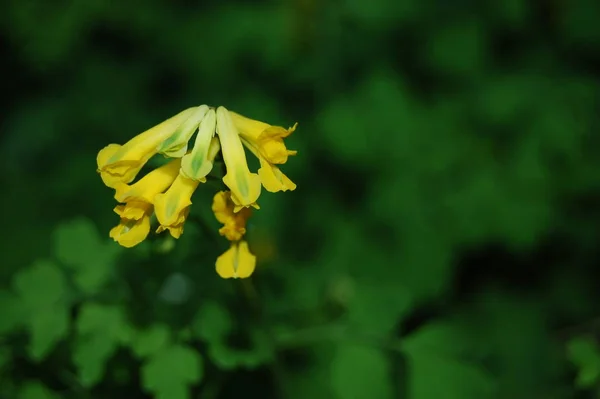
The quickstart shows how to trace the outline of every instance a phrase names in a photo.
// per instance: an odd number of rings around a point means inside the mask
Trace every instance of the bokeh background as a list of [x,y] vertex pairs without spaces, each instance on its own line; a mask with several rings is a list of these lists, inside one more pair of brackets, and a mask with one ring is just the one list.
[[[443,1],[431,0],[146,1],[141,2],[6,0],[0,13],[0,48],[3,96],[0,145],[2,220],[0,283],[0,395],[2,399],[238,398],[441,399],[598,398],[600,359],[596,340],[600,325],[600,139],[599,134],[600,2],[548,0]],[[96,175],[96,152],[109,143],[121,143],[189,106],[204,104],[223,105],[247,116],[287,127],[298,121],[299,128],[286,142],[299,152],[282,170],[299,185],[297,191],[262,195],[247,236],[260,264],[251,280],[221,280],[214,271],[214,260],[227,246],[209,209],[215,187],[202,185],[193,198],[192,214],[180,241],[156,234],[135,249],[120,248],[107,234],[118,221],[111,192]]]

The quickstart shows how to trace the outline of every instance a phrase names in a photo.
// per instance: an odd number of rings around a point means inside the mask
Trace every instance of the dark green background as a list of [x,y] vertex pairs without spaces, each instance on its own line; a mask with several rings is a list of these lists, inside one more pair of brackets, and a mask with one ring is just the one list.
[[[4,103],[1,116],[0,171],[2,221],[0,283],[0,395],[1,399],[184,398],[513,399],[598,398],[600,359],[598,352],[600,205],[599,77],[600,73],[600,1],[303,0],[239,2],[149,1],[141,2],[6,0],[0,13],[0,49]],[[216,187],[203,184],[195,195],[184,235],[178,242],[157,234],[135,249],[125,250],[108,238],[108,230],[118,222],[111,190],[103,186],[94,164],[97,151],[109,143],[121,143],[187,107],[202,104],[223,105],[246,116],[286,127],[300,123],[286,144],[299,152],[282,169],[299,187],[293,192],[260,195],[261,210],[250,220],[248,239],[260,262],[252,280],[221,280],[214,271],[214,260],[227,246],[209,209]]]

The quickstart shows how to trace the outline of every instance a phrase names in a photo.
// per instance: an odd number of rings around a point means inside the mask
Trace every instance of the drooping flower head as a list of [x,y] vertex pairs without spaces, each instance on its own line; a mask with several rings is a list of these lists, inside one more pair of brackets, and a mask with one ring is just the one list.
[[[295,129],[296,125],[288,129],[247,118],[221,106],[216,108],[202,105],[187,109],[135,137],[123,145],[111,144],[102,149],[97,156],[98,171],[104,183],[115,190],[115,198],[120,204],[114,210],[120,217],[120,223],[110,231],[110,236],[122,245],[128,247],[136,246],[148,236],[150,229],[150,218],[154,213],[159,223],[157,232],[168,230],[173,237],[178,238],[183,234],[184,224],[189,213],[193,194],[212,172],[215,159],[221,154],[226,169],[222,180],[227,190],[219,192],[214,196],[212,208],[216,217],[223,225],[218,232],[232,243],[230,249],[217,259],[217,272],[223,277],[248,277],[254,270],[256,261],[243,238],[246,233],[246,223],[252,212],[251,208],[260,209],[257,202],[263,186],[269,192],[294,190],[297,186],[278,168],[297,152],[286,148],[284,141]],[[134,183],[130,184],[137,176],[146,163],[157,153],[173,160],[150,172]],[[257,172],[249,171],[244,146],[258,159],[261,165]],[[193,145],[189,148],[194,135]]]

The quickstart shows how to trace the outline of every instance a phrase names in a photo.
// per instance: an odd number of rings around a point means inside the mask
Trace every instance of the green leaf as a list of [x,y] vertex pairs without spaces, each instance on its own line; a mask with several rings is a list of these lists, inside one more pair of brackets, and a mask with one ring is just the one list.
[[238,351],[234,350],[228,346],[225,342],[218,341],[211,343],[208,349],[208,355],[211,361],[216,364],[219,369],[228,370],[236,369],[242,364],[246,365],[246,358]]
[[[453,264],[451,260],[451,247],[433,225],[424,224],[415,228],[406,239],[405,249],[398,254],[395,261],[398,275],[397,279],[408,288],[415,302],[421,301],[441,295],[447,290],[452,283]],[[438,236],[431,236],[437,232]]]
[[89,219],[79,218],[59,225],[54,233],[55,247],[55,252],[58,259],[66,265],[75,268],[83,268],[93,261],[98,254],[98,250],[103,244],[93,223]]
[[409,372],[409,392],[408,397],[412,399],[429,399],[433,398],[456,399],[476,399],[493,398],[493,385],[488,375],[479,367],[454,358],[448,357],[434,353],[423,352],[410,353],[408,358]]
[[59,399],[59,396],[47,388],[43,384],[36,382],[28,382],[21,388],[18,395],[18,399]]
[[231,317],[227,309],[219,303],[214,301],[207,301],[201,306],[194,319],[192,325],[192,330],[196,336],[209,342],[217,340],[225,336],[231,331],[232,325]]
[[[414,135],[423,133],[418,129],[422,123],[422,110],[418,108],[410,93],[396,74],[386,70],[374,72],[354,93],[348,95],[326,107],[318,116],[318,127],[322,134],[319,138],[328,146],[335,149],[333,157],[355,166],[370,162],[378,163],[385,159],[398,159],[403,152],[415,152],[411,148],[414,143]],[[402,121],[402,128],[399,129],[398,121]]]
[[597,343],[592,337],[576,337],[569,342],[567,348],[568,357],[571,362],[579,368],[576,383],[579,388],[593,388],[600,380],[600,351]]
[[102,378],[105,364],[114,353],[119,345],[128,338],[131,332],[131,328],[127,323],[123,310],[117,306],[102,305],[94,303],[85,303],[82,307],[77,322],[77,331],[79,335],[73,353],[73,360],[78,370],[81,384],[86,387],[92,386]]
[[78,339],[73,352],[73,361],[78,370],[79,381],[83,387],[91,387],[101,379],[105,370],[105,365],[117,348],[117,342],[109,336],[100,334],[96,334],[85,338]]
[[131,345],[133,352],[139,357],[144,358],[157,352],[167,344],[170,338],[170,331],[168,327],[164,325],[155,325],[147,329],[136,333]]
[[590,51],[597,49],[597,44],[600,39],[600,31],[597,27],[597,20],[596,16],[600,14],[600,4],[594,0],[583,0],[575,2],[570,2],[566,4],[562,11],[561,18],[557,20],[561,28],[561,34],[567,39],[569,44],[574,44]]
[[368,27],[372,29],[378,29],[394,27],[408,20],[414,19],[419,9],[420,3],[414,0],[397,1],[393,0],[378,0],[374,1],[352,0],[347,0],[341,4],[344,8],[344,14],[347,14],[362,26]]
[[11,362],[11,353],[8,347],[0,346],[0,376],[3,371],[3,368]]
[[191,348],[186,346],[176,345],[166,347],[152,355],[142,368],[141,373],[142,386],[149,392],[153,393],[157,399],[186,399],[190,397],[189,392],[189,386],[196,383],[200,382],[203,376],[203,366],[202,359],[198,352]]
[[528,2],[524,0],[505,0],[500,2],[490,3],[493,8],[494,16],[496,18],[506,25],[508,25],[512,28],[522,28],[527,21],[530,6]]
[[431,31],[433,36],[430,39],[422,48],[427,51],[426,57],[431,66],[437,70],[442,72],[468,76],[477,73],[483,68],[485,60],[488,59],[486,52],[486,33],[483,25],[477,20],[456,21],[448,25]]
[[466,354],[470,341],[469,336],[458,327],[445,323],[438,323],[425,326],[408,337],[403,341],[403,350],[407,357],[409,369],[409,398],[414,399],[427,399],[441,397],[449,399],[481,399],[493,397],[494,387],[492,380],[483,370],[481,366],[461,360],[462,355]]
[[56,230],[54,235],[55,241],[55,253],[59,260],[75,271],[74,282],[84,292],[90,294],[97,293],[110,277],[112,273],[115,260],[120,251],[120,247],[101,240],[93,223],[87,219],[80,218],[60,225]]
[[333,389],[337,394],[339,399],[371,398],[384,399],[393,397],[392,386],[390,378],[390,365],[388,359],[380,349],[362,346],[344,345],[340,345],[337,350],[332,360],[331,367],[331,384]]
[[500,124],[512,123],[517,122],[519,117],[530,112],[532,108],[536,103],[537,93],[544,88],[539,84],[539,80],[527,75],[519,74],[494,74],[486,82],[482,83],[481,90],[477,91],[477,96],[474,106],[480,116],[485,122],[491,126],[496,126]]
[[69,326],[69,308],[66,302],[67,290],[66,280],[59,268],[52,261],[40,260],[29,267],[20,271],[13,280],[13,289],[18,295],[18,302],[14,304],[13,312],[20,310],[24,325],[29,329],[31,340],[28,347],[28,352],[34,362],[40,361],[50,352],[57,342],[67,334]]
[[26,310],[24,304],[20,298],[11,292],[5,291],[0,291],[0,314],[3,314],[0,318],[0,334],[6,334],[22,326],[24,323],[23,315]]
[[13,283],[14,290],[18,293],[28,310],[34,312],[45,309],[66,297],[66,281],[61,271],[53,262],[46,260],[39,260],[29,267],[21,270],[14,278]]
[[402,285],[393,282],[382,282],[378,284],[370,284],[366,282],[356,284],[354,295],[350,303],[347,316],[350,323],[355,325],[363,331],[380,336],[388,334],[393,331],[403,315],[411,309],[412,299],[409,292]]
[[473,341],[466,331],[458,326],[448,322],[437,322],[425,325],[403,340],[402,345],[403,349],[409,353],[428,352],[453,356],[453,355],[460,356],[466,354]]
[[28,347],[29,354],[34,361],[41,361],[61,339],[67,335],[70,321],[69,309],[65,306],[55,306],[46,310],[31,314],[28,324],[31,335],[31,341]]
[[[289,399],[328,398],[335,398],[332,381],[332,357],[338,348],[327,342],[322,342],[306,347],[305,353],[311,360],[311,367],[297,368],[286,370],[286,394]],[[367,398],[374,398],[372,395]]]
[[[99,292],[104,284],[106,283],[112,274],[113,270],[114,261],[112,258],[110,246],[106,246],[105,252],[100,253],[95,261],[91,263],[89,263],[87,268],[79,270],[74,277],[74,281],[77,287],[83,292],[89,294],[93,294]],[[118,247],[113,247],[112,249],[115,254],[117,252],[113,250]]]
[[[165,280],[158,294],[162,300],[170,304],[181,304],[187,301],[192,291],[191,287],[192,285],[191,280],[186,276],[181,273],[173,273]],[[188,252],[179,248],[180,251],[188,253]]]
[[126,323],[126,319],[122,308],[118,306],[104,305],[91,302],[87,302],[82,307],[77,322],[78,333],[83,335],[90,334],[95,334],[99,332],[105,333],[106,331],[113,339],[119,337],[122,329]]
[[234,348],[227,344],[225,337],[215,341],[211,341],[208,350],[208,354],[211,360],[221,369],[230,369],[243,368],[252,369],[269,362],[273,360],[273,348],[264,332],[258,330],[254,330],[249,332],[251,341],[250,348],[244,349]]
[[[507,398],[530,398],[538,395],[540,387],[548,387],[548,394],[552,393],[556,388],[554,385],[565,373],[564,355],[559,353],[555,337],[548,328],[548,310],[545,302],[526,294],[516,295],[503,290],[488,288],[470,301],[478,309],[470,319],[482,321],[476,323],[472,321],[468,322],[468,328],[473,332],[473,336],[468,338],[476,338],[481,341],[483,353],[494,363],[494,377],[497,382],[498,397]],[[509,324],[519,328],[506,328]]]

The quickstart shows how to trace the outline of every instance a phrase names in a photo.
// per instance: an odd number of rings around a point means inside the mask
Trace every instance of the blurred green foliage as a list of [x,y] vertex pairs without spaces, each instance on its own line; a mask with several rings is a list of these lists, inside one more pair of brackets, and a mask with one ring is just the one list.
[[[93,1],[52,2],[7,0],[0,16],[0,46],[6,102],[1,117],[0,155],[4,229],[0,275],[0,399],[159,398],[170,399],[234,397],[376,399],[592,398],[600,395],[599,309],[600,175],[599,121],[600,31],[597,1],[435,1],[349,0],[334,2],[307,0],[239,2],[148,1],[143,4]],[[118,222],[111,193],[95,172],[97,151],[109,143],[121,143],[186,107],[201,104],[224,105],[249,117],[288,127],[298,120],[299,127],[287,144],[300,152],[283,169],[299,186],[294,193],[264,194],[248,228],[249,243],[259,262],[252,280],[220,280],[214,270],[215,258],[227,248],[209,207],[215,188],[205,184],[194,196],[190,219],[180,241],[158,234],[130,251],[109,240],[107,231]]]

